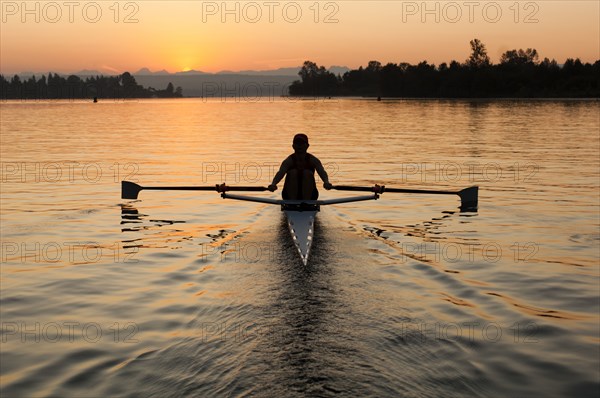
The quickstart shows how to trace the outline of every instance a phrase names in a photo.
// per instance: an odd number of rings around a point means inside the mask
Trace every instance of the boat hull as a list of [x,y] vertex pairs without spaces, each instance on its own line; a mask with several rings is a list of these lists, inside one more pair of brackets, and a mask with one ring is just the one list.
[[316,216],[322,205],[330,205],[371,200],[376,200],[380,196],[376,192],[370,195],[350,197],[348,198],[337,198],[326,200],[283,200],[264,197],[256,197],[230,194],[226,192],[221,193],[222,198],[276,205],[280,205],[285,214],[292,239],[304,265],[307,265],[311,249],[313,243],[315,220]]
[[288,223],[288,227],[295,246],[304,265],[307,265],[311,250],[314,236],[314,229],[315,219],[319,209],[319,205],[282,205],[282,211],[284,211]]

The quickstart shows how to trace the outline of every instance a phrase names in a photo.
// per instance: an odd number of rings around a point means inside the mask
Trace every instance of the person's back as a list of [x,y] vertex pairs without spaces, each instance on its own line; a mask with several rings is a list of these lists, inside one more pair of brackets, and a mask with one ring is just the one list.
[[287,158],[286,160],[293,165],[287,171],[282,194],[283,199],[297,200],[301,199],[306,200],[315,200],[319,197],[314,176],[315,171],[314,158],[311,154],[307,153],[302,154],[294,153]]
[[318,196],[314,174],[316,170],[323,181],[323,185],[326,190],[331,188],[327,174],[318,158],[307,152],[309,146],[308,137],[304,134],[295,134],[293,141],[293,147],[295,152],[289,156],[283,161],[268,190],[275,191],[277,188],[277,184],[284,176],[286,177],[282,194],[283,199],[290,200],[316,200]]

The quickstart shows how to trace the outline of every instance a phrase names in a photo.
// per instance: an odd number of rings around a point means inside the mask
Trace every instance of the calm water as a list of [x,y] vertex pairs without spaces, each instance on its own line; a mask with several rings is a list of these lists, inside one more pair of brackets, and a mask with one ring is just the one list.
[[[1,394],[7,397],[62,396],[84,397],[115,396],[395,396],[420,397],[597,396],[600,387],[599,262],[600,107],[598,101],[369,101],[363,100],[227,102],[189,100],[83,103],[1,103],[2,216],[1,319],[2,325]],[[334,184],[383,184],[396,187],[455,189],[480,185],[479,212],[459,213],[457,196],[386,194],[378,201],[324,207],[318,217],[315,247],[308,266],[304,268],[295,252],[278,207],[222,200],[216,193],[143,191],[139,201],[120,200],[120,180],[132,180],[144,185],[268,184],[277,165],[291,150],[291,136],[300,131],[310,134],[312,152],[326,164]],[[321,198],[347,195],[321,190]]]

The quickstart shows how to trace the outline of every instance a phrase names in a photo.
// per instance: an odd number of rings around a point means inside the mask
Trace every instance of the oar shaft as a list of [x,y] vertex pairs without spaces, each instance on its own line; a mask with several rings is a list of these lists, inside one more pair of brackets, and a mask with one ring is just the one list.
[[367,187],[351,186],[339,185],[335,185],[331,188],[335,190],[347,191],[351,191],[372,192],[381,192],[377,189],[381,188],[381,187],[377,185],[373,187]]
[[401,193],[412,193],[433,194],[448,194],[455,195],[460,193],[456,191],[451,191],[429,190],[410,189],[392,188],[388,188],[386,187],[384,191],[384,192]]
[[143,190],[166,190],[173,191],[171,190],[186,191],[213,191],[217,192],[236,191],[265,191],[269,188],[256,186],[242,186],[230,187],[223,184],[211,186],[162,186],[144,187],[132,182],[126,181],[122,181],[122,186],[121,195],[122,199],[137,199],[140,191]]
[[450,195],[458,195],[461,200],[461,208],[469,211],[472,209],[476,209],[478,205],[478,187],[474,186],[457,191],[431,190],[414,189],[392,188],[388,188],[376,184],[372,187],[345,186],[339,185],[333,186],[332,189],[347,191],[358,191],[373,192],[377,194],[381,194],[386,192],[397,193],[435,194]]
[[145,187],[140,187],[141,189],[146,190],[181,190],[186,191],[184,190],[205,191],[216,191],[216,188],[214,186],[210,187],[192,186],[168,186],[160,187],[162,186],[151,187],[143,186]]
[[[191,191],[218,191],[216,186],[165,186],[147,187],[145,186],[140,189],[147,190],[168,190]],[[251,186],[239,186],[231,187],[229,186],[225,189],[228,191],[264,191],[269,190],[265,187]]]
[[452,194],[454,195],[459,194],[459,191],[452,191],[430,190],[410,189],[394,188],[382,187],[377,185],[374,187],[345,186],[341,185],[336,185],[331,188],[336,190],[351,191],[377,192],[380,192],[380,188],[383,192],[404,193],[412,193],[435,194]]
[[255,187],[249,186],[239,186],[234,187],[228,187],[227,190],[230,191],[268,191],[268,188],[266,187],[254,186]]

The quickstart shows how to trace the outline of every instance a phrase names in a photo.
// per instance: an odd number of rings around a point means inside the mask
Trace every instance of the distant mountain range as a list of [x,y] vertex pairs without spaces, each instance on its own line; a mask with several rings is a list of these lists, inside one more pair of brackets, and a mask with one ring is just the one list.
[[[136,76],[176,75],[234,75],[257,76],[292,76],[297,77],[301,67],[297,67],[287,67],[270,70],[245,70],[237,71],[225,70],[214,73],[212,73],[194,70],[171,73],[164,70],[153,72],[147,68],[143,68],[132,74]],[[348,67],[340,66],[331,66],[328,70],[333,73],[342,75],[346,72],[350,70]]]
[[[175,87],[182,87],[184,97],[194,97],[217,98],[232,97],[243,98],[287,96],[289,88],[295,80],[300,80],[299,73],[301,66],[281,68],[272,70],[264,70],[222,71],[214,73],[193,70],[171,73],[165,70],[153,71],[147,68],[142,68],[135,72],[130,72],[135,78],[137,83],[146,88],[165,89],[170,82]],[[73,73],[57,73],[64,77],[71,75],[75,75],[81,78],[93,76],[114,76],[118,73],[105,73],[95,70],[86,70]],[[331,66],[328,70],[333,73],[343,75],[349,68],[341,66]],[[18,74],[21,78],[28,78],[34,75],[38,78],[42,75],[48,75],[48,73],[22,72]]]
[[[132,73],[138,83],[146,87],[163,88],[169,83],[182,87],[184,97],[214,97],[219,98],[230,97],[243,98],[288,96],[289,88],[294,81],[300,79],[298,73],[302,67],[281,68],[272,70],[262,70],[258,71],[252,70],[232,71],[226,70],[215,73],[210,73],[194,70],[171,73],[164,71],[152,72],[147,68],[143,68],[136,72]],[[332,66],[329,70],[334,73],[342,74],[351,69],[346,67]]]
[[[300,70],[301,66],[296,67],[287,67],[270,70],[247,70],[237,71],[225,70],[213,73],[195,70],[182,71],[171,73],[165,70],[156,71],[152,71],[148,68],[144,67],[135,72],[129,72],[134,76],[176,76],[217,75],[233,75],[256,76],[292,76],[297,78]],[[85,69],[76,72],[68,73],[50,71],[45,73],[41,72],[31,72],[29,71],[17,73],[21,77],[29,77],[33,75],[39,76],[51,73],[57,73],[62,76],[75,75],[80,77],[97,76],[103,75],[107,76],[116,75],[119,73],[107,72],[103,72],[96,70],[91,70]],[[333,73],[342,75],[351,69],[344,66],[331,66],[328,70]]]

